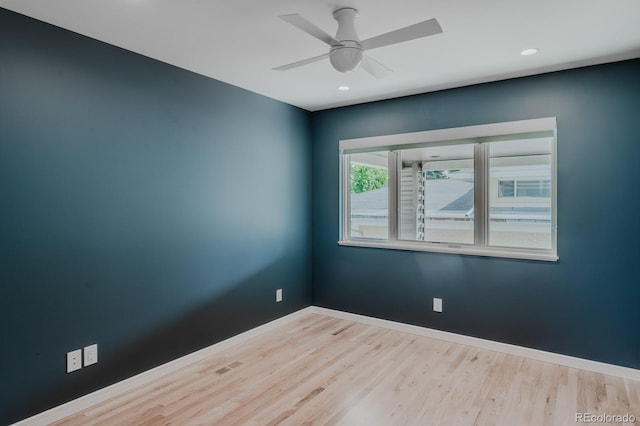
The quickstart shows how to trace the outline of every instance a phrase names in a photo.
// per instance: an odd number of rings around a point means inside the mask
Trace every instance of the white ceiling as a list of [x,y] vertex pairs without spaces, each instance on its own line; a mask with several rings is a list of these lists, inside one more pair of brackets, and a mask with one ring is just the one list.
[[[640,57],[640,0],[397,0],[393,1],[351,0],[68,0],[0,0],[0,6],[203,75],[211,77],[311,111],[562,69]],[[279,19],[277,15],[298,13],[334,36],[337,26],[331,12],[341,6],[355,7],[361,12],[356,24],[360,38],[364,39],[434,17],[438,19],[443,29],[442,34],[368,51],[371,56],[394,70],[391,76],[377,80],[361,69],[348,74],[336,72],[326,60],[288,71],[273,71],[274,67],[325,53],[328,46]],[[518,52],[531,46],[540,49],[537,55],[522,57]],[[351,91],[339,92],[337,86],[350,85]]]

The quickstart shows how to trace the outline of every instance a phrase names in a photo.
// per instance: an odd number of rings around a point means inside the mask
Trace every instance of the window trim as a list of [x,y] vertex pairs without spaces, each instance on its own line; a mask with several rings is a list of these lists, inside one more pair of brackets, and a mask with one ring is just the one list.
[[[339,140],[340,178],[340,232],[338,244],[342,246],[349,246],[472,255],[547,261],[557,261],[557,180],[556,176],[557,138],[556,117],[543,118],[427,131],[343,140]],[[401,240],[397,240],[398,228],[398,214],[399,204],[397,199],[398,159],[397,150],[432,143],[439,146],[458,144],[475,144],[475,196],[474,245]],[[484,142],[496,141],[503,137],[508,140],[515,135],[533,138],[541,135],[548,136],[552,132],[551,163],[551,249],[535,249],[489,246],[487,236],[489,225],[486,211],[489,193],[487,174],[489,157]],[[350,163],[348,154],[362,152],[389,150],[389,239],[358,238],[349,236],[350,224]]]

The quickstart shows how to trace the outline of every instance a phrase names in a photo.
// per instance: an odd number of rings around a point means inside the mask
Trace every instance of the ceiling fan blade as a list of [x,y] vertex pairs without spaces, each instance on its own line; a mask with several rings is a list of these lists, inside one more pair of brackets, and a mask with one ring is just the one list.
[[360,42],[360,43],[365,50],[373,49],[389,45],[438,34],[442,32],[442,29],[436,18],[431,19],[393,31],[370,38]]
[[289,14],[287,15],[280,15],[279,18],[329,45],[333,46],[338,45],[338,46],[343,45],[317,26],[298,14]]
[[393,73],[393,70],[384,65],[371,57],[365,54],[363,60],[361,64],[362,68],[374,77],[379,79],[387,76]]
[[283,71],[298,67],[312,63],[323,59],[328,57],[330,53],[326,53],[321,55],[310,58],[292,63],[274,68],[272,69],[274,70]]

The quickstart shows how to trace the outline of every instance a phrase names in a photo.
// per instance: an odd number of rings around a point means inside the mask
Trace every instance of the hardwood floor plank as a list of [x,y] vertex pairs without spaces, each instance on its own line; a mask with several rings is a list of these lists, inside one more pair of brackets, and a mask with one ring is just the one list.
[[98,425],[304,425],[576,425],[576,413],[616,415],[632,414],[640,423],[640,382],[636,382],[396,331],[315,314],[311,314],[233,347],[55,423],[59,426]]

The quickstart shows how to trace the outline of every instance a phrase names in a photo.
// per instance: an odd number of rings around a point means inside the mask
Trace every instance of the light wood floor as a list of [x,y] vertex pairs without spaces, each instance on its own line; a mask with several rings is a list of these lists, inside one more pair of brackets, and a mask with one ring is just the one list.
[[60,425],[333,425],[576,425],[576,413],[635,415],[636,424],[640,424],[640,383],[428,338],[313,314],[240,344],[228,350],[56,423]]

